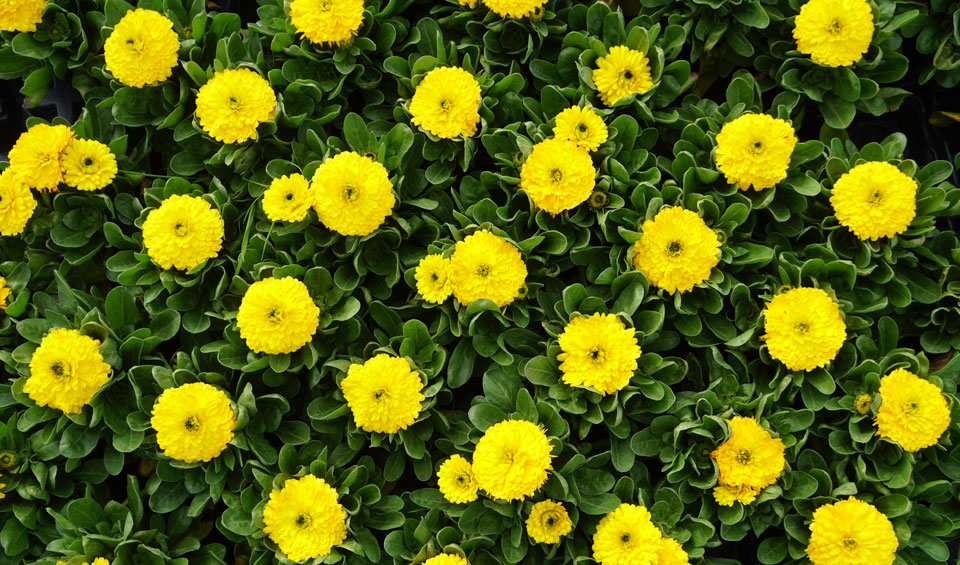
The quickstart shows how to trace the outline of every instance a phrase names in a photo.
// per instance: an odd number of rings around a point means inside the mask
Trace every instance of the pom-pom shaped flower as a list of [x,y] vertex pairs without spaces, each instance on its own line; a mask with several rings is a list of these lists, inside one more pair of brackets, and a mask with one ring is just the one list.
[[776,296],[767,304],[763,314],[765,318],[765,341],[771,356],[780,361],[791,371],[809,371],[826,365],[834,359],[846,339],[846,327],[838,305],[824,290],[816,288],[795,288]]
[[357,33],[362,23],[364,14],[364,0],[291,0],[290,5],[290,14],[291,22],[299,33],[313,43],[332,46],[341,45],[351,40]]
[[220,213],[203,198],[185,195],[173,195],[163,201],[160,206],[149,213],[142,226],[144,244],[149,256],[163,269],[175,268],[181,270],[188,270],[208,259],[216,257],[222,246],[224,226]]
[[152,10],[138,8],[127,12],[114,28],[104,45],[106,69],[119,81],[127,86],[138,88],[156,85],[168,79],[177,65],[180,45],[177,33],[173,29],[173,22],[162,14]]
[[420,414],[425,397],[422,393],[423,383],[418,373],[413,371],[407,359],[381,353],[361,364],[351,364],[347,376],[341,383],[344,398],[352,412],[357,427],[365,431],[391,434],[407,428],[414,423]]
[[916,216],[916,204],[917,182],[888,162],[867,162],[856,166],[839,178],[834,185],[830,199],[838,223],[848,228],[861,240],[875,240],[885,237],[892,237],[905,231]]
[[854,403],[854,408],[857,413],[864,415],[870,412],[873,403],[873,399],[871,395],[864,393],[857,396]]
[[452,292],[450,280],[450,260],[439,254],[429,254],[420,261],[415,271],[415,277],[418,293],[428,302],[439,304],[448,298]]
[[727,421],[731,431],[730,435],[724,443],[710,454],[719,467],[719,486],[714,494],[718,503],[722,505],[732,505],[731,497],[748,505],[759,491],[776,482],[785,467],[785,446],[780,438],[773,438],[755,419],[737,416]]
[[447,501],[456,504],[471,502],[478,499],[478,484],[470,462],[458,454],[454,454],[441,464],[437,472],[438,486],[441,493]]
[[535,206],[555,215],[563,211],[572,209],[587,200],[593,191],[595,184],[596,171],[588,153],[574,142],[555,139],[548,139],[536,144],[522,166],[520,187],[527,192]]
[[473,469],[480,488],[494,498],[510,501],[533,495],[547,481],[547,471],[551,469],[552,447],[543,429],[531,422],[520,420],[505,420],[488,428],[477,444],[473,457]]
[[37,202],[26,183],[11,167],[0,173],[0,235],[11,236],[22,233],[27,223],[32,216],[37,205]]
[[78,330],[57,328],[50,331],[42,340],[39,347],[35,350],[30,361],[30,375],[23,387],[23,391],[40,406],[49,406],[68,414],[78,414],[109,377],[110,367],[104,360],[99,351],[100,341],[81,334]]
[[338,492],[323,479],[310,474],[297,479],[291,478],[285,481],[282,489],[272,491],[263,511],[264,531],[269,537],[289,559],[299,562],[329,554],[335,546],[340,544],[347,538],[346,514],[338,499]]
[[157,444],[167,457],[188,463],[207,462],[221,454],[233,438],[236,425],[236,417],[228,396],[221,390],[207,383],[193,382],[178,387],[165,389],[157,399],[152,410],[151,426],[157,433]]
[[666,537],[662,537],[657,544],[657,553],[658,559],[655,563],[658,565],[689,565],[689,557],[687,553],[679,542],[672,538]]
[[694,212],[678,207],[662,208],[653,219],[645,221],[642,228],[644,233],[634,246],[633,257],[634,267],[645,275],[650,283],[672,294],[676,292],[687,292],[710,277],[711,270],[718,264],[720,243],[716,233]]
[[786,178],[792,154],[797,141],[793,127],[790,123],[766,114],[745,114],[723,125],[716,139],[717,145],[715,157],[717,165],[729,184],[737,184],[742,191],[749,189],[760,190],[773,187],[779,182]]
[[285,221],[294,222],[303,220],[307,215],[310,208],[313,204],[315,194],[310,189],[309,182],[302,174],[296,174],[286,175],[272,180],[270,186],[264,193],[262,199],[262,205],[265,213],[270,221]]
[[[5,277],[0,276],[0,309],[6,309],[8,305],[7,301],[13,289],[7,286],[7,282]],[[2,467],[2,462],[0,462],[0,467]]]
[[379,162],[351,151],[346,151],[326,160],[315,172],[311,185],[315,195],[314,208],[320,220],[327,228],[346,236],[366,236],[379,228],[390,215],[396,202],[386,168]]
[[592,548],[594,560],[603,565],[650,564],[658,563],[659,543],[662,537],[661,531],[652,523],[650,512],[644,507],[623,502],[619,507],[605,516],[600,522],[594,535]]
[[629,382],[637,368],[641,351],[632,328],[626,328],[624,324],[616,315],[595,313],[589,317],[578,317],[570,321],[559,336],[558,341],[562,352],[558,356],[563,382],[571,386],[580,387],[584,386],[593,388],[602,395],[612,394],[624,388]]
[[408,107],[413,124],[440,138],[450,139],[460,136],[469,137],[475,134],[480,120],[479,109],[481,89],[478,82],[471,73],[460,67],[437,67],[427,73],[418,84]]
[[876,508],[868,503],[855,498],[850,498],[831,504],[822,505],[814,511],[812,522],[810,526],[811,534],[806,553],[813,565],[893,565],[899,543],[890,520]]
[[547,0],[482,0],[484,5],[502,18],[520,18],[532,16],[546,4]]
[[440,554],[424,561],[421,565],[470,565],[468,560],[460,555],[452,554]]
[[75,137],[73,130],[65,125],[56,125],[38,124],[29,128],[27,132],[22,133],[8,154],[11,167],[27,185],[40,191],[56,192],[62,179],[61,157],[66,148]]
[[589,151],[595,151],[608,139],[608,130],[603,120],[593,109],[574,106],[564,110],[555,117],[556,124],[553,130],[553,134],[556,139],[575,142],[578,146]]
[[42,22],[42,13],[43,9],[46,4],[46,0],[6,0],[0,4],[0,31],[29,32],[37,31],[36,25]]
[[811,0],[801,7],[800,12],[795,18],[793,34],[799,52],[810,55],[814,62],[824,66],[837,67],[851,65],[859,61],[869,49],[874,33],[874,25],[872,9],[867,0]]
[[609,48],[607,55],[596,60],[597,68],[592,71],[592,79],[603,103],[609,106],[631,94],[645,94],[653,87],[653,83],[649,61],[645,53],[622,45]]
[[897,369],[882,378],[879,391],[881,400],[876,419],[878,430],[877,435],[898,443],[905,451],[912,452],[934,445],[951,424],[950,411],[946,398],[938,386],[904,369]]
[[116,157],[107,145],[95,140],[75,139],[66,148],[61,158],[63,182],[69,186],[85,191],[99,190],[109,185],[115,178],[118,170]]
[[237,324],[242,338],[250,349],[256,353],[279,354],[291,353],[298,350],[311,340],[319,324],[320,309],[316,306],[305,284],[297,279],[288,276],[279,279],[271,277],[255,282],[248,287],[241,301],[237,316]]
[[544,500],[533,505],[531,512],[525,523],[528,536],[536,543],[558,544],[561,537],[567,535],[572,529],[572,522],[566,510],[562,504],[551,500]]
[[511,243],[485,230],[478,230],[456,244],[454,252],[450,259],[450,278],[453,294],[460,304],[466,306],[478,299],[485,298],[502,307],[511,303],[519,296],[521,287],[525,284],[527,270],[519,250]]
[[257,128],[260,123],[274,119],[276,111],[276,96],[269,84],[260,74],[250,69],[229,69],[218,72],[200,88],[196,101],[196,115],[199,123],[205,132],[218,141],[229,144],[238,143],[257,138]]

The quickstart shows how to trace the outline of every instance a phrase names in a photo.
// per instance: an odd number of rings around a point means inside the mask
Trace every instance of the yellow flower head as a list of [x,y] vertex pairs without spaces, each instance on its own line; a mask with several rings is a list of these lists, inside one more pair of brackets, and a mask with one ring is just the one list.
[[310,190],[309,182],[302,174],[285,175],[279,178],[273,179],[269,187],[262,196],[262,205],[265,213],[270,221],[285,221],[294,222],[303,220],[307,215],[310,208],[313,204],[314,192]]
[[561,537],[567,535],[572,529],[572,522],[566,510],[562,504],[551,500],[544,500],[533,505],[531,512],[525,523],[528,536],[536,543],[558,544]]
[[177,33],[173,29],[173,22],[162,14],[155,11],[139,8],[128,12],[116,25],[104,45],[106,69],[119,81],[127,86],[138,88],[156,85],[168,79],[177,65],[180,45]]
[[366,236],[378,229],[391,214],[396,202],[387,170],[381,163],[351,151],[346,151],[326,160],[317,169],[312,180],[311,187],[315,194],[314,208],[320,220],[327,228],[346,236]]
[[452,293],[450,281],[450,259],[446,258],[439,254],[428,254],[420,261],[415,271],[415,276],[418,293],[428,302],[439,304],[446,300]]
[[0,31],[7,31],[30,32],[36,31],[36,25],[42,22],[42,13],[43,9],[46,4],[46,0],[6,0],[0,4]]
[[98,557],[94,559],[94,561],[89,565],[110,565],[110,564],[109,560],[103,557]]
[[850,497],[846,500],[820,506],[813,514],[813,520],[810,526],[811,534],[806,553],[813,565],[893,565],[899,543],[890,520],[876,508],[869,503]]
[[95,140],[75,139],[66,148],[61,158],[63,182],[69,186],[85,191],[99,190],[109,185],[115,177],[118,171],[116,156],[111,151],[107,145]]
[[589,151],[595,151],[608,139],[608,129],[602,119],[593,109],[574,106],[564,110],[555,117],[556,124],[553,130],[553,134],[556,139],[575,142],[578,146]]
[[297,479],[286,479],[282,490],[273,490],[263,511],[264,531],[288,558],[297,562],[324,556],[330,553],[334,546],[341,544],[347,537],[346,514],[338,499],[338,492],[323,479],[310,474]]
[[37,205],[37,202],[26,183],[14,169],[8,168],[0,173],[0,235],[11,236],[22,233],[27,223],[32,216]]
[[796,16],[793,36],[797,43],[797,48],[801,53],[809,54],[814,62],[824,66],[837,67],[851,65],[859,61],[869,48],[874,34],[874,25],[872,9],[867,0],[811,0],[800,8],[800,13]]
[[412,123],[421,127],[426,131],[440,138],[450,139],[461,136],[468,137],[473,136],[476,132],[479,121],[480,85],[471,73],[460,67],[437,67],[427,73],[418,84],[408,107]]
[[547,0],[482,0],[484,5],[503,18],[520,18],[532,16],[546,4]]
[[460,555],[452,554],[440,554],[424,561],[421,565],[470,565],[468,560]]
[[99,351],[100,341],[81,334],[78,330],[57,328],[50,331],[43,339],[30,360],[30,375],[23,387],[23,391],[40,406],[49,406],[69,414],[78,414],[109,377],[110,367],[104,360]]
[[471,502],[478,499],[478,484],[470,462],[458,454],[454,454],[442,464],[437,472],[439,490],[446,500],[452,503],[459,504]]
[[818,288],[801,287],[792,289],[776,296],[767,304],[763,314],[765,318],[765,341],[771,356],[780,361],[791,371],[809,371],[827,365],[836,357],[846,338],[846,327],[838,305],[826,292]]
[[230,69],[218,72],[200,88],[196,101],[196,115],[199,123],[205,132],[218,141],[229,144],[238,143],[257,138],[257,128],[260,123],[271,120],[276,116],[276,96],[269,84],[260,74],[250,69],[243,69]]
[[626,327],[616,315],[595,313],[589,317],[577,317],[569,322],[557,339],[562,352],[558,356],[563,382],[574,387],[590,387],[603,395],[615,393],[627,385],[637,369],[641,351],[636,338],[634,329]]
[[208,259],[216,257],[222,246],[224,227],[220,213],[201,197],[182,195],[173,195],[161,202],[160,206],[149,213],[142,226],[144,244],[149,256],[163,269],[175,268],[181,270],[188,270]]
[[288,276],[279,279],[271,277],[255,282],[248,287],[241,301],[237,316],[237,324],[241,336],[251,350],[257,353],[278,354],[292,353],[311,341],[319,324],[320,309],[316,305],[304,283],[294,278]]
[[207,383],[195,382],[164,390],[157,399],[152,410],[151,426],[156,430],[158,445],[167,457],[188,463],[207,462],[221,454],[233,438],[236,425],[236,418],[228,396],[221,390]]
[[0,309],[6,309],[8,305],[7,300],[12,291],[11,288],[6,286],[6,279],[0,275]]
[[664,289],[670,294],[688,292],[696,285],[708,280],[712,270],[719,262],[720,241],[717,236],[696,213],[679,207],[662,208],[653,219],[643,222],[643,236],[635,243],[633,254],[633,266],[644,274],[652,285]]
[[718,505],[723,506],[732,506],[735,502],[739,502],[744,505],[749,505],[755,500],[761,489],[748,486],[734,486],[719,484],[713,490],[714,498]]
[[0,453],[0,470],[5,471],[9,470],[18,464],[18,457],[16,452],[9,450],[2,450]]
[[645,53],[622,45],[609,48],[606,56],[598,58],[596,62],[597,68],[592,71],[592,79],[603,103],[609,106],[631,94],[645,94],[653,87],[653,83],[649,61]]
[[501,307],[508,305],[518,297],[527,275],[527,270],[519,250],[511,243],[494,235],[486,230],[478,230],[456,244],[454,252],[450,259],[450,280],[454,296],[461,305],[468,305],[475,300],[483,298],[489,299]]
[[473,459],[473,469],[480,488],[494,498],[510,501],[533,495],[547,481],[547,471],[551,469],[552,447],[544,430],[532,422],[520,420],[505,420],[487,429],[475,448]]
[[407,428],[414,423],[420,414],[425,397],[422,393],[423,384],[420,375],[412,369],[408,361],[402,357],[396,357],[381,353],[361,364],[350,364],[347,377],[340,383],[344,397],[353,414],[356,425],[365,431],[391,434]]
[[854,407],[856,411],[860,414],[867,414],[870,410],[872,406],[873,400],[871,395],[867,394],[860,394],[855,401]]
[[[785,467],[785,446],[780,438],[773,438],[755,419],[737,416],[727,421],[731,431],[729,438],[710,454],[719,467],[719,484],[735,488],[744,487],[758,491],[776,482]],[[741,500],[755,496],[756,492],[751,493],[737,492],[736,499]],[[734,493],[724,492],[721,496],[734,496]],[[715,492],[719,504],[720,499]]]
[[946,398],[938,386],[904,369],[896,369],[881,379],[880,393],[881,403],[877,413],[876,422],[878,429],[877,435],[898,443],[905,451],[914,452],[936,444],[951,423],[949,406]]
[[730,122],[726,123],[717,136],[716,161],[718,167],[729,184],[737,184],[742,191],[751,188],[757,191],[775,186],[786,177],[792,154],[797,141],[793,127],[789,122],[764,114],[745,114]]
[[290,14],[291,22],[299,33],[313,43],[332,46],[345,44],[354,37],[362,24],[364,13],[364,0],[292,0],[290,4]]
[[662,537],[657,544],[657,554],[658,558],[657,565],[689,565],[689,557],[686,551],[683,549],[681,544],[674,539],[669,537]]
[[867,162],[856,166],[839,178],[834,185],[830,200],[838,222],[849,229],[861,240],[875,240],[885,237],[892,237],[905,231],[915,217],[918,183],[888,162]]
[[650,512],[644,507],[623,502],[618,508],[608,514],[601,520],[593,537],[593,558],[601,565],[652,564],[658,562],[659,543],[662,537],[661,531],[652,523]]
[[4,483],[0,483],[0,500],[3,500],[5,497],[6,495],[3,491],[2,493],[2,489],[6,487],[6,484]]
[[56,192],[62,179],[61,157],[65,149],[75,137],[73,130],[65,125],[55,125],[39,124],[30,127],[28,131],[20,135],[16,143],[9,153],[9,159],[11,166],[29,186],[43,192]]
[[536,144],[522,166],[520,187],[527,192],[535,206],[555,215],[563,211],[572,209],[587,200],[593,191],[595,184],[596,171],[588,152],[578,146],[575,142],[555,139],[548,139]]
[[458,0],[458,2],[461,6],[465,6],[471,9],[472,9],[476,8],[477,4],[478,4],[479,0]]

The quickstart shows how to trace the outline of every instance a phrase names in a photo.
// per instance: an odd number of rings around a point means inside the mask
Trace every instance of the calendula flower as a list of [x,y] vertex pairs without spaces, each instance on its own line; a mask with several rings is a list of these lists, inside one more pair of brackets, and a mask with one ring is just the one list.
[[531,16],[545,5],[547,0],[482,0],[484,5],[503,18],[521,18]]
[[595,313],[589,317],[577,317],[570,321],[559,336],[558,341],[561,351],[557,358],[561,362],[560,367],[563,382],[571,386],[580,387],[590,387],[603,395],[615,393],[626,386],[636,371],[641,353],[633,328],[625,328],[624,324],[616,315]]
[[271,277],[255,282],[247,288],[241,301],[237,316],[237,324],[241,337],[250,349],[256,353],[278,354],[293,353],[311,341],[319,324],[320,309],[316,305],[304,283],[289,276],[278,279]]
[[361,364],[350,364],[347,377],[340,383],[344,397],[353,414],[356,425],[365,431],[391,434],[407,428],[414,423],[420,414],[425,397],[422,393],[423,384],[420,375],[412,369],[408,361],[402,357],[396,357],[381,353]]
[[460,67],[437,67],[427,73],[418,84],[408,107],[412,116],[411,123],[438,137],[448,139],[473,136],[476,132],[479,121],[480,87],[473,74]]
[[332,46],[343,45],[352,39],[357,33],[362,23],[364,14],[364,5],[363,0],[323,0],[319,2],[315,0],[292,0],[290,4],[290,14],[291,22],[299,34],[313,43]]
[[446,258],[439,254],[428,254],[420,261],[415,271],[415,277],[418,293],[428,302],[439,304],[446,300],[452,293],[450,278],[450,259]]
[[116,156],[111,151],[108,146],[98,141],[82,139],[74,139],[66,148],[61,158],[63,182],[69,186],[85,191],[99,190],[109,185],[114,179],[118,171]]
[[595,151],[608,139],[608,130],[603,120],[593,109],[574,106],[564,110],[555,117],[556,124],[553,130],[553,134],[556,139],[575,142],[578,146],[589,151]]
[[267,191],[263,194],[262,205],[265,213],[270,221],[288,221],[293,222],[302,220],[307,216],[308,212],[314,201],[314,192],[310,190],[310,184],[302,174],[285,175],[279,178],[273,179]]
[[609,48],[607,55],[596,59],[597,68],[592,71],[592,79],[603,103],[609,106],[631,94],[646,94],[653,86],[653,81],[649,61],[645,53],[622,45]]
[[458,2],[461,6],[465,6],[471,9],[472,9],[476,8],[477,4],[478,4],[479,0],[458,0]]
[[46,4],[46,0],[6,0],[0,4],[0,31],[25,32],[35,32],[37,24],[42,23],[42,13],[43,9]]
[[657,544],[657,565],[689,565],[689,557],[687,553],[679,542],[672,538],[666,537],[662,537]]
[[327,228],[346,236],[366,236],[379,228],[390,215],[396,202],[386,168],[379,162],[351,151],[346,151],[326,160],[317,169],[312,180],[311,187],[315,195],[314,208],[320,220]]
[[552,447],[544,430],[532,422],[520,420],[506,420],[488,428],[477,444],[473,457],[473,469],[480,488],[494,498],[510,501],[533,495],[547,481],[547,471],[551,469]]
[[854,407],[856,411],[860,414],[867,414],[870,410],[872,406],[873,400],[871,395],[867,394],[860,394],[855,401]]
[[720,488],[714,492],[717,503],[724,505],[732,504],[731,496],[747,505],[760,490],[776,482],[785,467],[785,446],[780,438],[773,438],[755,419],[738,416],[727,420],[731,434],[723,444],[710,454],[719,467],[719,482],[721,486],[739,489],[736,493]]
[[346,514],[338,499],[338,492],[324,480],[310,473],[298,479],[290,478],[285,481],[282,490],[272,490],[263,512],[264,531],[288,558],[297,562],[327,555],[347,538]]
[[572,522],[566,510],[562,504],[551,500],[544,500],[533,505],[531,512],[525,523],[528,536],[536,543],[558,544],[561,537],[567,535],[572,529]]
[[200,197],[184,195],[173,195],[161,202],[160,206],[149,213],[142,226],[144,244],[149,256],[163,269],[175,268],[181,270],[188,270],[208,259],[216,257],[222,246],[224,227],[222,218],[218,210],[212,207],[207,200]]
[[905,231],[915,217],[916,207],[917,182],[888,162],[867,162],[856,166],[839,178],[834,185],[830,199],[838,223],[848,228],[861,240],[875,240],[885,237],[892,237]]
[[229,144],[238,143],[257,138],[257,128],[260,123],[274,119],[276,111],[276,96],[269,84],[260,74],[250,69],[229,69],[218,72],[200,88],[196,101],[196,115],[199,123],[205,132],[218,141]]
[[0,235],[7,236],[18,235],[23,232],[27,223],[32,216],[38,203],[26,183],[14,169],[8,168],[0,173]]
[[793,36],[801,53],[809,54],[814,62],[824,66],[837,67],[851,65],[860,60],[870,47],[874,32],[873,10],[867,0],[811,0],[801,7],[800,12],[795,18]]
[[846,500],[820,506],[813,514],[813,520],[810,526],[811,534],[806,553],[813,565],[893,565],[899,543],[890,520],[876,508],[869,503],[850,497]]
[[548,139],[536,144],[522,166],[520,187],[529,195],[535,206],[555,215],[563,211],[572,209],[587,200],[594,189],[596,172],[589,154],[572,141],[566,141],[555,139]]
[[177,65],[180,45],[177,33],[173,29],[173,22],[162,14],[152,10],[139,8],[130,11],[117,23],[104,45],[104,52],[106,68],[117,80],[127,86],[138,88],[156,85],[168,79]]
[[421,565],[470,565],[468,560],[460,555],[452,554],[440,554],[424,561]]
[[517,298],[527,276],[527,270],[519,250],[512,244],[494,235],[486,230],[479,230],[457,243],[454,252],[450,259],[450,281],[454,295],[460,304],[466,306],[478,299],[485,298],[489,299],[501,307],[509,304]]
[[438,486],[441,493],[447,501],[457,504],[467,503],[478,499],[478,484],[470,462],[458,454],[454,454],[441,465],[437,472]]
[[717,236],[696,213],[679,207],[662,208],[653,219],[645,221],[642,227],[644,233],[634,246],[633,255],[634,268],[644,273],[651,285],[664,289],[670,294],[688,292],[696,285],[708,280],[712,270],[719,262],[720,242]]
[[65,125],[56,125],[38,124],[29,128],[27,132],[22,133],[9,153],[10,168],[14,170],[27,185],[42,192],[56,192],[62,179],[61,157],[66,148],[75,136],[73,130]]
[[602,565],[650,564],[658,563],[659,543],[662,537],[661,531],[652,523],[650,512],[644,507],[623,502],[618,508],[608,514],[601,520],[593,537],[593,559]]
[[8,305],[7,301],[12,291],[10,287],[6,286],[6,279],[0,275],[0,309],[5,310]]
[[838,305],[824,290],[816,288],[795,288],[776,296],[767,304],[763,313],[765,320],[765,334],[763,338],[772,357],[780,361],[791,371],[808,371],[827,365],[835,358],[846,338],[846,327]]
[[157,399],[152,410],[151,426],[156,430],[158,445],[167,457],[188,463],[207,462],[221,454],[233,438],[236,425],[236,417],[228,396],[221,390],[207,383],[195,382],[164,390]]
[[733,486],[722,484],[718,484],[713,491],[714,498],[718,505],[723,506],[732,506],[735,502],[739,502],[744,505],[748,505],[752,503],[760,493],[761,489],[748,486]]
[[896,369],[881,379],[880,393],[881,401],[876,417],[877,435],[898,443],[905,451],[912,452],[935,445],[951,423],[950,412],[947,400],[938,386],[904,369]]
[[100,341],[81,334],[78,330],[57,328],[50,331],[42,340],[39,347],[35,350],[30,361],[30,374],[22,389],[38,406],[49,406],[68,414],[78,414],[109,377],[110,367],[104,360],[99,351]]
[[760,190],[773,187],[786,178],[792,154],[797,141],[793,127],[789,122],[764,114],[745,114],[725,124],[716,138],[717,144],[715,157],[717,165],[729,184],[737,184],[741,190],[753,189]]

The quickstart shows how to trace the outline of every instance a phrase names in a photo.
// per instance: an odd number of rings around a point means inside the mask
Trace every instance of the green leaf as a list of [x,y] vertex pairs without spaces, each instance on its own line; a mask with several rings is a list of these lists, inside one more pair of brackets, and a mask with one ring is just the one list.
[[106,318],[112,329],[120,335],[125,335],[132,332],[139,318],[139,313],[134,299],[130,292],[124,287],[114,287],[107,295],[104,306]]

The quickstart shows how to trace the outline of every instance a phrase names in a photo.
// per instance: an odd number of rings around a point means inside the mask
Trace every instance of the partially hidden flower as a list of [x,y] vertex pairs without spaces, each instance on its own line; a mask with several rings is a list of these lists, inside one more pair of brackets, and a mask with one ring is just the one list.
[[450,278],[450,259],[438,254],[428,254],[419,262],[415,272],[415,278],[418,292],[425,301],[437,304],[444,302],[452,293]]
[[321,45],[339,46],[349,42],[357,33],[363,21],[364,11],[364,0],[292,0],[289,5],[291,22],[298,33],[313,43]]
[[14,169],[8,168],[0,173],[0,235],[7,236],[18,235],[22,233],[35,210],[37,202],[26,183]]
[[42,192],[56,192],[63,179],[61,164],[61,158],[68,145],[76,137],[70,126],[60,125],[36,124],[21,134],[9,153],[10,169],[14,170],[27,185]]
[[118,172],[117,159],[108,146],[98,141],[83,139],[74,139],[66,148],[61,158],[63,182],[68,185],[82,191],[91,191],[103,189],[113,181]]
[[42,12],[48,0],[6,0],[0,4],[0,31],[23,32],[35,32],[38,24],[42,22]]
[[871,504],[853,497],[844,500],[830,504],[824,504],[815,510],[810,528],[811,533],[806,553],[813,565],[893,565],[899,543],[892,524],[887,517]]
[[651,514],[645,507],[622,502],[618,508],[604,516],[601,520],[593,537],[592,547],[594,560],[601,565],[651,564],[658,563],[662,532],[653,524]]
[[553,130],[554,137],[559,140],[572,141],[580,147],[589,151],[596,151],[608,138],[608,129],[602,118],[592,109],[578,106],[574,106],[564,110],[557,115],[555,119],[556,124]]
[[522,18],[532,16],[546,4],[547,0],[482,0],[483,4],[502,18]]

